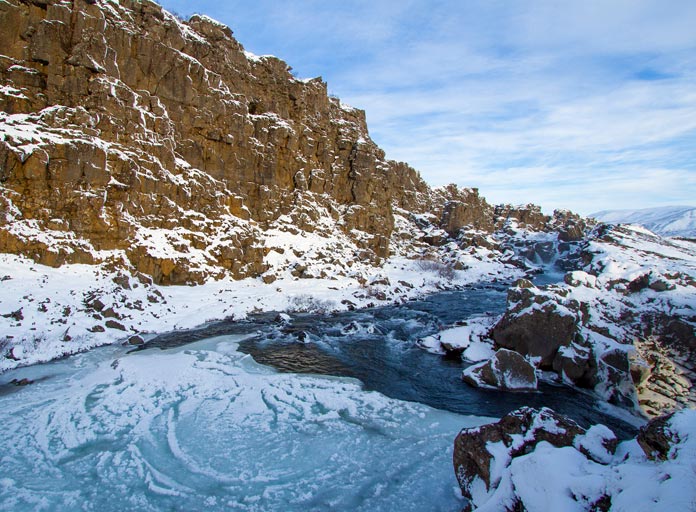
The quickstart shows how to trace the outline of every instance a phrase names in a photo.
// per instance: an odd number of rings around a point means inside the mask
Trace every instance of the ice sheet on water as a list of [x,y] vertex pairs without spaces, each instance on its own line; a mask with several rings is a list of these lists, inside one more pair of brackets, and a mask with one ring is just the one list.
[[276,373],[237,351],[235,337],[203,341],[172,352],[130,354],[114,360],[111,351],[100,362],[57,375],[0,397],[0,475],[0,510],[161,510],[165,509],[252,510],[459,510],[462,506],[452,489],[456,486],[451,464],[451,445],[460,428],[484,423],[487,419],[461,416],[363,391],[358,380]]

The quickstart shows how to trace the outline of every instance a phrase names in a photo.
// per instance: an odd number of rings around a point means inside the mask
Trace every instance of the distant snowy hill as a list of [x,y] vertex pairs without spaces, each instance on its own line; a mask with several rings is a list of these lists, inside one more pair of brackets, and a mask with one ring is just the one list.
[[673,236],[696,237],[696,207],[690,206],[670,206],[663,207],[633,210],[606,210],[589,215],[601,221],[612,223],[627,223],[640,225],[658,234],[665,236]]

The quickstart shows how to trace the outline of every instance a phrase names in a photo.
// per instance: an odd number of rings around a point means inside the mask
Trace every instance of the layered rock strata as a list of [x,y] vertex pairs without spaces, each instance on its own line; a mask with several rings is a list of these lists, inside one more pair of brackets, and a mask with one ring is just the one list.
[[[153,2],[4,1],[0,6],[0,33],[2,91],[0,105],[3,139],[0,145],[0,178],[2,185],[2,249],[8,252],[30,254],[43,263],[56,266],[66,262],[92,263],[101,259],[104,251],[123,250],[132,266],[160,282],[174,284],[200,280],[205,272],[228,271],[239,277],[263,273],[265,256],[258,232],[287,214],[298,229],[309,230],[326,211],[340,229],[349,234],[375,258],[386,257],[393,225],[392,203],[415,212],[424,210],[430,191],[411,167],[385,160],[383,152],[368,138],[364,112],[345,106],[329,96],[322,80],[296,81],[285,63],[273,57],[255,57],[245,53],[228,28],[201,15],[182,23]],[[164,240],[153,240],[155,228]],[[169,249],[159,255],[156,246]]]

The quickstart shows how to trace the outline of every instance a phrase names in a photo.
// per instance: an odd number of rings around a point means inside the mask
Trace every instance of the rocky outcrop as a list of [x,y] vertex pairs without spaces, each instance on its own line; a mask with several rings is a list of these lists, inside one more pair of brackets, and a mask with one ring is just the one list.
[[[228,28],[204,16],[194,16],[184,24],[152,1],[97,2],[13,1],[0,3],[0,24],[11,28],[0,33],[1,121],[6,135],[0,145],[0,240],[6,252],[29,254],[41,263],[57,266],[67,262],[92,263],[104,260],[106,251],[122,251],[136,269],[165,284],[191,283],[226,271],[238,277],[263,273],[265,252],[259,232],[285,216],[300,229],[313,232],[327,209],[335,224],[375,261],[388,255],[393,224],[392,204],[419,213],[432,206],[429,188],[409,166],[388,161],[368,136],[364,112],[346,106],[330,96],[322,79],[296,81],[285,63],[273,57],[258,58],[245,53]],[[166,231],[157,243],[151,238],[153,229]]]
[[638,508],[650,497],[650,507],[655,510],[688,509],[696,497],[696,476],[693,472],[693,457],[696,452],[696,412],[685,411],[655,419],[642,428],[636,439],[624,441],[620,444],[608,428],[598,424],[586,429],[548,409],[523,408],[503,417],[498,423],[462,430],[454,442],[454,469],[463,495],[468,501],[465,511],[476,510],[480,512],[534,510],[578,510],[590,512]]
[[511,220],[521,227],[539,231],[544,230],[552,218],[544,214],[539,206],[532,204],[518,206],[508,205],[501,205],[495,207],[494,215],[496,224],[501,228],[507,224]]
[[690,246],[674,244],[643,231],[600,225],[581,246],[583,269],[567,273],[563,284],[537,288],[524,279],[509,290],[507,310],[492,330],[491,335],[496,347],[510,349],[530,358],[539,369],[554,370],[562,381],[593,390],[611,403],[631,409],[639,409],[651,416],[696,403],[696,397],[692,383],[695,376],[696,318],[693,314],[696,294],[694,249]]
[[489,232],[494,230],[494,209],[479,194],[477,189],[459,189],[451,185],[435,191],[439,204],[443,204],[440,223],[440,227],[451,236],[456,236],[463,230],[475,230]]
[[498,346],[516,351],[523,355],[539,359],[539,367],[546,369],[550,368],[560,348],[569,346],[573,340],[576,332],[576,317],[566,308],[561,307],[556,303],[550,300],[528,281],[522,280],[508,291],[508,309],[505,314],[493,329],[492,336]]
[[500,348],[489,360],[472,366],[464,370],[462,378],[466,383],[476,387],[488,387],[505,390],[528,391],[537,389],[537,379],[535,369],[523,356],[516,352]]
[[[500,484],[505,468],[513,459],[532,452],[539,443],[547,443],[555,447],[574,447],[591,459],[605,460],[616,449],[616,438],[608,430],[604,432],[600,443],[590,446],[583,437],[588,432],[573,421],[545,408],[538,410],[524,407],[503,417],[499,422],[462,430],[455,439],[453,459],[454,470],[463,496],[472,501],[466,510],[472,510],[472,505],[480,505],[488,496],[492,495]],[[510,510],[515,510],[514,503],[510,503]]]

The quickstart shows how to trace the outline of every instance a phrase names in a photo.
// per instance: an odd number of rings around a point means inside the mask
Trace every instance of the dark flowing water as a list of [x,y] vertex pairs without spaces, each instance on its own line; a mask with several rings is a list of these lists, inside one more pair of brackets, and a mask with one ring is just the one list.
[[363,382],[366,389],[378,391],[388,397],[422,403],[440,409],[463,414],[499,417],[522,406],[549,407],[576,420],[582,425],[602,423],[612,428],[620,438],[635,436],[635,427],[601,411],[596,400],[592,395],[564,386],[541,382],[537,393],[516,393],[472,388],[461,381],[461,372],[468,365],[457,358],[449,358],[428,353],[415,344],[418,339],[436,332],[443,327],[476,315],[501,313],[504,309],[506,290],[499,287],[484,287],[435,294],[425,299],[399,305],[326,315],[294,314],[288,322],[279,321],[274,313],[257,315],[242,323],[220,322],[196,331],[170,333],[156,338],[147,345],[165,348],[223,334],[239,334],[257,331],[257,335],[240,343],[239,350],[253,356],[256,361],[284,372],[355,377]]

